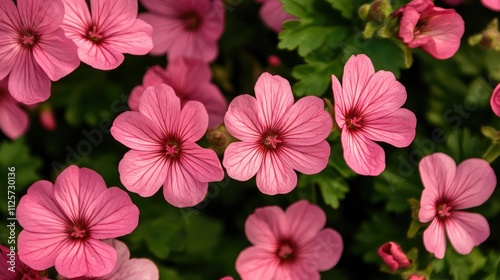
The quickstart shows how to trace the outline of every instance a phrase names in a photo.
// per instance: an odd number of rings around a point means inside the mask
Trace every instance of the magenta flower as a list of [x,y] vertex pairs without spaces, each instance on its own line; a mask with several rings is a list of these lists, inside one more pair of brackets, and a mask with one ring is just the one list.
[[408,279],[409,280],[425,280],[425,276],[423,275],[412,274]]
[[27,104],[34,104],[47,100],[50,95],[51,80],[56,81],[70,73],[78,67],[79,63],[75,44],[69,39],[65,37],[63,31],[60,27],[64,14],[64,6],[61,0],[17,0],[18,7],[10,0],[0,0],[0,53],[0,80],[10,74],[8,87],[11,94],[17,101]]
[[393,15],[400,16],[400,23],[399,36],[406,45],[411,48],[421,48],[435,58],[440,59],[446,59],[451,57],[456,53],[460,46],[460,40],[464,33],[464,22],[461,16],[453,9],[446,9],[435,7],[431,0],[414,0],[397,10]]
[[481,0],[482,4],[489,9],[495,11],[500,11],[500,0]]
[[36,182],[28,189],[28,193],[21,198],[17,211],[17,218],[23,229],[18,238],[19,259],[35,270],[43,270],[55,265],[57,272],[69,278],[84,276],[95,277],[106,275],[112,271],[116,264],[117,254],[115,249],[100,240],[114,238],[131,233],[137,227],[139,216],[139,210],[132,202],[127,193],[116,187],[107,188],[105,183],[101,176],[92,170],[75,166],[69,166],[57,178],[54,185],[47,181],[41,180]]
[[490,100],[490,104],[494,113],[499,117],[500,117],[500,84],[498,84],[494,90],[492,94],[492,96]]
[[256,98],[247,94],[236,97],[231,103],[224,119],[227,130],[231,135],[243,142],[232,142],[225,150],[223,164],[231,178],[241,181],[247,181],[257,173],[257,186],[261,192],[271,195],[290,192],[297,186],[297,176],[294,170],[307,174],[316,174],[326,167],[330,153],[330,147],[326,139],[332,129],[332,121],[330,116],[324,109],[324,103],[320,98],[312,96],[304,97],[294,104],[294,100],[290,85],[287,80],[279,76],[273,76],[268,73],[263,73],[256,82],[255,89]]
[[336,231],[329,228],[323,229],[326,222],[326,215],[318,206],[308,203],[304,199],[289,206],[285,212],[277,206],[270,206],[256,209],[254,213],[247,218],[245,225],[245,233],[253,246],[247,248],[240,253],[236,261],[236,269],[243,280],[266,279],[320,279],[319,271],[329,270],[337,264],[342,254],[343,248],[342,236]]
[[221,124],[228,106],[226,99],[218,88],[211,82],[212,76],[210,68],[207,63],[197,59],[181,57],[174,60],[169,63],[166,70],[158,66],[154,66],[148,69],[143,78],[143,85],[135,87],[132,91],[128,101],[129,108],[137,112],[140,98],[147,87],[163,83],[171,86],[176,94],[181,100],[181,107],[188,101],[193,100],[200,101],[205,107],[209,116],[209,127],[214,128]]
[[295,19],[297,18],[291,15],[290,15],[284,11],[283,6],[280,0],[255,0],[258,2],[263,3],[259,13],[260,17],[263,21],[265,25],[278,34],[282,29],[282,23],[288,20]]
[[[111,273],[101,277],[84,277],[71,278],[70,280],[146,280],[159,280],[159,271],[155,264],[150,259],[130,259],[130,253],[125,243],[115,239],[108,239],[103,242],[115,248],[117,252],[117,260],[116,265]],[[69,280],[65,277],[58,277],[58,280]]]
[[66,12],[62,26],[67,37],[73,40],[78,47],[78,55],[81,61],[97,69],[106,70],[115,69],[123,62],[124,58],[123,52],[135,55],[143,55],[148,53],[153,47],[152,38],[153,31],[151,26],[143,21],[137,18],[138,6],[137,0],[90,0],[92,16],[90,12],[85,0],[63,0],[65,5]]
[[[12,249],[1,244],[0,245],[0,271],[3,273],[0,275],[0,279],[5,280],[17,280],[21,279],[36,280],[49,280],[48,278],[41,276],[41,271],[35,270],[26,265],[24,262],[20,261],[18,257],[14,245]],[[43,275],[47,272],[43,271]]]
[[441,259],[445,256],[446,244],[445,232],[452,245],[458,253],[465,255],[470,253],[474,246],[477,246],[486,240],[490,233],[488,222],[482,215],[461,210],[482,205],[492,194],[496,185],[496,179],[494,171],[484,159],[469,159],[463,162],[457,167],[453,159],[446,154],[436,153],[422,159],[419,165],[420,174],[424,188],[420,203],[419,218],[420,222],[425,223],[432,221],[428,228],[424,231],[423,238],[425,248],[437,258]]
[[218,52],[217,41],[221,37],[224,27],[224,5],[222,0],[141,0],[141,3],[150,11],[147,13],[142,13],[139,17],[153,26],[153,40],[154,46],[150,53],[155,55],[168,54],[168,59],[172,60],[178,57],[184,56],[196,58],[207,62],[214,60]]
[[410,266],[411,262],[398,244],[394,242],[388,242],[380,246],[377,252],[384,262],[390,269],[391,271],[395,271],[400,268],[405,268]]
[[139,103],[139,112],[130,111],[120,114],[113,123],[111,133],[115,139],[131,149],[120,162],[118,167],[121,181],[128,190],[144,197],[149,197],[156,193],[162,185],[165,199],[175,207],[187,207],[196,205],[203,200],[207,192],[209,182],[219,181],[223,179],[224,174],[218,158],[213,150],[201,148],[195,142],[203,136],[208,126],[208,115],[203,105],[196,101],[188,101],[181,110],[181,102],[172,88],[163,84],[148,87],[144,92]]
[[8,90],[8,79],[4,79],[0,81],[0,130],[8,137],[13,140],[23,135],[26,131],[28,127],[29,123],[29,119],[27,113],[20,108],[18,102],[12,98]]
[[335,103],[335,118],[338,125],[342,129],[341,139],[344,152],[344,158],[349,167],[358,174],[375,176],[380,174],[385,168],[385,154],[383,149],[373,141],[386,142],[399,148],[408,146],[415,138],[416,116],[410,111],[400,107],[405,103],[407,95],[404,86],[396,80],[393,74],[387,71],[379,71],[375,73],[374,67],[371,61],[366,55],[361,54],[356,56],[351,56],[345,65],[342,83],[343,88],[336,76],[332,75],[332,86]]

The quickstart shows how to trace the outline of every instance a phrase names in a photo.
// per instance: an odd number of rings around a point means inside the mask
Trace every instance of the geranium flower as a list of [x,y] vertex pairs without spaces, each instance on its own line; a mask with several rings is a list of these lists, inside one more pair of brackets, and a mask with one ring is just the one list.
[[481,1],[483,5],[491,10],[496,11],[500,11],[500,0],[481,0]]
[[6,78],[0,81],[0,130],[8,137],[13,140],[23,135],[26,131],[28,127],[29,123],[29,119],[27,113],[20,108],[18,102],[12,98],[8,90],[8,79]]
[[256,209],[254,213],[248,217],[245,223],[245,234],[253,246],[247,248],[240,253],[236,261],[236,269],[243,280],[268,279],[320,279],[319,271],[325,271],[330,269],[338,263],[343,251],[343,243],[341,235],[336,231],[329,228],[323,229],[326,222],[326,215],[318,206],[310,204],[305,199],[290,205],[284,213],[280,207],[270,206]]
[[498,84],[494,90],[492,94],[492,96],[490,100],[490,104],[494,113],[499,117],[500,117],[500,84]]
[[395,271],[400,268],[405,268],[410,266],[411,262],[408,258],[405,253],[397,243],[393,242],[388,242],[379,247],[377,251],[378,255],[381,257],[385,264],[389,267],[391,271]]
[[294,104],[294,100],[290,85],[287,80],[279,76],[273,76],[268,73],[263,73],[256,82],[255,89],[256,98],[247,94],[236,97],[230,104],[224,120],[228,132],[233,136],[243,142],[232,142],[225,150],[223,164],[231,178],[242,181],[246,181],[257,174],[257,186],[261,192],[271,195],[290,192],[297,186],[297,176],[294,170],[307,174],[316,174],[326,167],[330,153],[330,147],[326,139],[332,129],[332,121],[330,115],[324,109],[324,103],[320,98],[312,96],[302,98]]
[[181,110],[181,102],[172,88],[163,84],[148,87],[144,92],[139,103],[139,112],[130,111],[120,114],[113,123],[111,133],[115,139],[131,149],[120,162],[118,167],[121,181],[128,190],[144,197],[149,197],[156,193],[162,185],[165,199],[175,207],[187,207],[196,205],[204,199],[208,189],[208,182],[220,181],[225,177],[218,158],[213,150],[200,148],[195,142],[203,136],[208,126],[208,115],[203,105],[197,101],[188,101]]
[[17,219],[23,228],[18,238],[18,253],[21,260],[33,269],[44,270],[54,265],[59,274],[71,278],[83,276],[96,277],[102,276],[111,272],[116,265],[117,253],[115,249],[100,240],[114,238],[131,233],[137,227],[139,216],[139,211],[126,192],[116,187],[107,188],[105,183],[101,176],[94,171],[86,168],[79,168],[73,165],[65,169],[57,178],[54,185],[47,181],[41,180],[34,183],[28,190],[27,194],[21,198],[17,210]]
[[139,17],[153,26],[153,40],[154,46],[150,54],[159,55],[167,53],[169,61],[182,56],[197,58],[206,62],[214,60],[218,52],[217,40],[221,37],[224,27],[224,5],[221,0],[141,0],[141,2],[150,12],[140,14]]
[[441,259],[445,256],[446,244],[445,232],[452,245],[458,253],[465,255],[470,253],[474,246],[477,246],[486,240],[490,233],[488,222],[482,215],[461,210],[482,205],[492,194],[496,185],[496,177],[494,171],[484,159],[467,159],[457,167],[453,159],[444,153],[435,153],[422,159],[419,165],[420,174],[424,188],[420,202],[419,219],[422,223],[432,222],[424,232],[423,237],[425,248],[437,258]]
[[282,30],[282,26],[283,22],[287,20],[296,19],[294,16],[290,15],[284,11],[283,6],[280,0],[255,0],[258,2],[263,3],[259,13],[260,17],[263,21],[265,25],[278,34]]
[[[111,273],[101,277],[83,277],[71,278],[70,280],[142,280],[159,280],[159,271],[155,264],[150,259],[130,259],[130,253],[125,243],[115,239],[108,239],[103,242],[115,248],[117,252],[117,260],[116,265]],[[57,280],[68,280],[66,277],[60,276]]]
[[208,64],[200,60],[191,58],[181,57],[170,62],[165,70],[158,66],[154,66],[148,69],[143,78],[143,85],[135,87],[132,91],[128,101],[129,108],[137,112],[140,98],[147,87],[163,83],[171,86],[176,94],[181,100],[181,107],[188,101],[193,100],[200,101],[205,107],[209,116],[209,127],[214,128],[221,124],[228,106],[226,99],[218,88],[211,82],[212,74]]
[[8,87],[11,94],[17,101],[27,104],[34,104],[47,100],[50,95],[51,80],[56,81],[70,73],[78,67],[80,61],[77,56],[76,45],[69,39],[64,36],[64,32],[60,27],[64,14],[64,6],[61,0],[17,0],[17,9],[12,0],[0,0],[0,57],[0,80],[10,74]]
[[46,271],[40,271],[32,269],[23,262],[19,260],[17,253],[4,245],[0,244],[0,271],[3,273],[0,275],[0,279],[5,280],[17,280],[21,279],[36,280],[51,280],[43,276],[41,276],[41,272],[45,276]]
[[336,76],[332,75],[332,86],[335,103],[335,118],[338,125],[342,130],[341,139],[344,152],[344,158],[349,167],[359,174],[375,176],[380,174],[385,168],[385,154],[383,149],[373,141],[386,142],[399,148],[408,146],[415,138],[416,116],[410,111],[400,107],[405,103],[407,95],[404,86],[396,80],[393,74],[387,71],[381,71],[375,72],[372,62],[366,55],[361,54],[356,56],[351,56],[344,67],[342,86]]
[[143,55],[148,53],[153,47],[152,40],[152,35],[153,31],[151,26],[143,21],[137,18],[138,8],[137,0],[90,0],[92,15],[90,12],[85,0],[63,0],[65,5],[66,12],[62,26],[67,37],[73,40],[78,47],[78,55],[81,61],[97,69],[108,70],[117,68],[123,61],[124,57],[123,53],[127,53],[135,55]]
[[446,9],[435,7],[431,0],[414,0],[399,9],[393,14],[400,17],[400,21],[399,36],[406,45],[411,48],[421,48],[435,58],[440,59],[446,59],[451,57],[456,53],[460,46],[460,42],[464,32],[464,22],[461,16],[453,9]]

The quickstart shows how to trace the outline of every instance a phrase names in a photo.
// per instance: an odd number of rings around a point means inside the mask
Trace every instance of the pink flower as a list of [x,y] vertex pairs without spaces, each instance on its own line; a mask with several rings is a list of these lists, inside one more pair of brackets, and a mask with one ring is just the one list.
[[398,244],[394,242],[388,242],[380,246],[378,250],[378,254],[386,264],[393,272],[400,268],[405,268],[410,266],[411,262]]
[[169,61],[181,56],[193,57],[207,62],[214,60],[218,52],[217,41],[221,37],[224,27],[224,8],[222,0],[141,0],[141,2],[150,12],[140,14],[140,18],[147,22],[153,26],[153,40],[154,46],[150,53],[157,55],[168,53]]
[[481,0],[481,1],[483,5],[491,10],[496,11],[500,11],[500,0]]
[[400,23],[399,36],[408,47],[413,48],[420,47],[436,59],[446,59],[451,57],[456,53],[460,46],[460,40],[464,33],[464,22],[461,16],[453,9],[446,9],[435,7],[431,0],[414,0],[397,10],[393,15],[400,16]]
[[266,279],[303,279],[316,280],[320,279],[319,271],[329,270],[337,264],[343,251],[343,243],[342,238],[338,232],[329,228],[323,229],[326,222],[326,215],[318,206],[310,204],[304,199],[289,206],[285,212],[277,206],[272,206],[256,209],[254,213],[247,218],[245,225],[245,233],[253,246],[247,248],[240,253],[236,261],[236,269],[243,280]]
[[257,173],[257,186],[261,192],[271,195],[290,192],[297,186],[297,176],[294,170],[307,174],[316,174],[326,167],[330,153],[330,148],[326,138],[332,129],[332,121],[330,116],[324,109],[324,103],[320,98],[312,96],[302,98],[295,105],[290,85],[288,81],[279,76],[273,76],[268,73],[263,73],[256,82],[255,89],[256,98],[247,94],[236,97],[231,103],[224,119],[227,130],[231,135],[243,142],[232,142],[225,150],[223,164],[231,178],[242,181],[248,180]]
[[60,27],[64,14],[64,6],[61,0],[17,0],[18,7],[10,0],[0,0],[0,39],[0,79],[4,78],[10,73],[9,83],[8,87],[11,94],[17,101],[27,104],[34,104],[47,100],[50,95],[51,80],[55,81],[67,75],[77,68],[79,64],[75,44],[69,39],[64,36],[64,32]]
[[17,218],[23,229],[18,238],[19,258],[32,268],[38,270],[43,270],[55,265],[56,270],[60,274],[70,278],[83,276],[96,277],[102,276],[111,272],[115,266],[117,257],[116,249],[99,240],[110,238],[114,238],[131,233],[137,227],[139,216],[139,210],[132,202],[127,193],[116,187],[107,188],[101,176],[94,171],[86,168],[79,168],[73,165],[65,169],[57,178],[54,185],[47,181],[41,180],[36,182],[28,189],[28,193],[21,198],[17,211]]
[[116,118],[111,129],[111,133],[115,139],[131,149],[120,162],[118,167],[121,181],[128,190],[144,197],[149,197],[156,193],[162,185],[165,199],[175,207],[187,207],[196,205],[204,199],[208,188],[208,182],[223,180],[224,174],[218,158],[213,150],[200,148],[195,142],[201,138],[207,130],[208,122],[208,115],[203,105],[197,101],[188,101],[181,110],[181,102],[172,88],[163,84],[148,87],[144,92],[140,100],[138,112],[132,111],[124,112]]
[[153,31],[151,26],[143,21],[137,18],[138,6],[137,0],[90,0],[92,15],[90,13],[85,0],[63,0],[65,5],[66,12],[62,26],[67,37],[73,40],[78,47],[78,55],[81,61],[97,69],[108,70],[117,68],[123,61],[124,57],[123,53],[127,53],[135,55],[143,55],[148,53],[153,47],[152,38]]
[[413,274],[407,279],[410,280],[425,280],[425,276],[423,275],[419,275]]
[[282,23],[287,20],[296,19],[294,16],[290,15],[284,11],[283,6],[280,0],[255,0],[263,4],[261,8],[259,14],[265,25],[278,34],[282,29]]
[[132,110],[137,111],[139,106],[139,101],[145,89],[150,86],[162,83],[166,84],[172,87],[177,95],[181,100],[181,107],[188,101],[193,100],[200,101],[205,107],[209,116],[209,127],[214,128],[221,124],[228,106],[226,99],[218,88],[214,84],[210,82],[212,77],[211,71],[207,63],[197,59],[181,57],[170,62],[165,70],[158,66],[154,66],[148,69],[143,78],[143,86],[137,86],[133,89],[128,101],[129,106]]
[[[71,278],[71,280],[139,280],[159,280],[159,273],[158,269],[154,263],[148,259],[130,259],[130,253],[125,243],[122,242],[115,239],[108,239],[103,242],[115,248],[117,252],[117,260],[116,265],[111,273],[101,277],[83,277]],[[58,277],[58,280],[69,280],[65,277]]]
[[498,84],[494,90],[492,94],[492,96],[490,102],[493,111],[499,118],[500,116],[500,84]]
[[35,270],[26,265],[24,262],[20,261],[15,251],[16,250],[15,246],[10,248],[0,244],[0,271],[3,273],[0,275],[0,279],[5,280],[16,280],[20,279],[37,280],[49,280],[49,279],[40,275],[41,271]]
[[453,159],[443,153],[435,153],[422,159],[419,165],[420,174],[424,188],[420,203],[419,218],[420,222],[425,223],[432,221],[428,228],[424,232],[423,237],[425,248],[437,258],[441,259],[445,256],[446,244],[445,232],[452,245],[458,253],[466,255],[470,253],[473,248],[486,240],[490,233],[488,222],[482,215],[461,210],[482,205],[492,194],[496,185],[496,179],[494,171],[484,159],[469,159],[463,162],[457,167]]
[[12,98],[8,90],[8,79],[4,79],[0,81],[0,130],[8,137],[13,140],[23,135],[26,131],[28,127],[29,123],[29,119],[27,113],[20,108],[18,102]]
[[342,130],[341,139],[344,152],[344,157],[349,167],[359,174],[375,176],[380,174],[385,168],[385,154],[383,149],[373,141],[386,142],[399,148],[408,146],[413,140],[415,136],[416,118],[412,112],[406,109],[400,108],[405,102],[407,97],[405,87],[396,80],[393,74],[387,71],[379,71],[375,73],[374,67],[370,59],[365,54],[351,56],[345,65],[342,86],[336,76],[332,75],[334,102],[335,100],[335,118],[338,125]]

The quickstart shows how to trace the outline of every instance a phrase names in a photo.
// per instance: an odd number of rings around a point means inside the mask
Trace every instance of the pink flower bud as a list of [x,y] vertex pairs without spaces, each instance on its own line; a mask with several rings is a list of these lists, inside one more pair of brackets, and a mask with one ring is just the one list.
[[46,130],[51,131],[55,130],[57,126],[57,125],[52,108],[42,108],[40,112],[40,116],[39,120],[41,124]]
[[270,55],[269,57],[268,55],[268,62],[269,66],[273,67],[277,67],[281,65],[281,60],[278,56],[274,55]]
[[407,279],[410,280],[425,280],[425,276],[423,275],[419,275],[413,274]]
[[400,268],[405,268],[410,266],[411,262],[398,244],[394,242],[388,242],[379,247],[378,252],[379,255],[382,259],[393,272]]

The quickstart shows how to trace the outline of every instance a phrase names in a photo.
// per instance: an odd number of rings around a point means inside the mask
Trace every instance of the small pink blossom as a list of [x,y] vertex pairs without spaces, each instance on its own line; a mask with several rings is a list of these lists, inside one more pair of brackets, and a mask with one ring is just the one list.
[[[103,242],[115,248],[117,252],[117,260],[116,265],[111,273],[101,277],[83,277],[71,278],[70,280],[159,280],[159,271],[155,264],[150,259],[130,259],[130,253],[125,243],[122,242],[115,239],[108,239]],[[69,280],[65,277],[58,277],[58,280]]]
[[500,84],[498,84],[494,90],[491,97],[490,104],[494,113],[499,117],[500,117]]
[[489,9],[495,11],[500,11],[500,0],[481,0],[482,4]]
[[254,213],[247,218],[245,225],[245,234],[253,246],[247,248],[240,253],[236,261],[236,269],[243,280],[266,279],[320,279],[319,271],[327,271],[337,264],[342,254],[343,248],[342,236],[336,231],[329,228],[323,229],[326,222],[326,214],[317,206],[302,200],[289,206],[285,212],[277,206],[270,206],[256,209]]
[[21,279],[34,280],[50,280],[50,279],[40,275],[46,275],[46,271],[41,271],[35,270],[26,265],[24,262],[20,261],[17,255],[15,246],[10,248],[0,244],[0,273],[1,271],[0,280],[17,280]]
[[260,17],[263,21],[265,25],[278,34],[282,29],[282,23],[288,20],[296,19],[296,17],[290,15],[284,11],[283,5],[280,0],[255,0],[258,2],[263,3],[259,13]]
[[423,275],[412,274],[408,279],[409,280],[425,280],[425,276]]
[[461,16],[453,9],[446,9],[435,7],[431,0],[414,0],[397,10],[393,15],[400,16],[400,23],[399,36],[408,47],[413,48],[421,48],[435,58],[440,59],[446,59],[451,57],[456,53],[460,46],[461,39],[464,33],[464,22]]
[[423,237],[425,248],[437,258],[441,259],[445,256],[446,244],[446,234],[455,250],[459,253],[465,255],[470,253],[474,246],[477,246],[486,240],[490,233],[488,221],[480,214],[466,212],[461,210],[482,205],[492,194],[496,185],[496,177],[494,171],[484,159],[469,159],[463,162],[457,167],[453,159],[444,153],[435,153],[422,159],[419,165],[420,174],[424,188],[420,203],[419,218],[420,222],[425,223],[432,222],[424,232]]
[[50,131],[54,131],[57,127],[57,123],[54,115],[54,111],[49,107],[44,107],[46,108],[41,108],[39,116],[40,123],[46,130]]
[[398,244],[394,242],[388,242],[379,247],[377,252],[387,266],[393,271],[395,271],[400,268],[405,268],[410,266],[411,262]]
[[64,6],[61,0],[17,0],[17,8],[11,0],[0,0],[0,58],[0,80],[10,74],[8,87],[11,94],[17,101],[27,104],[34,104],[47,100],[50,95],[51,80],[56,81],[70,73],[78,67],[79,61],[76,51],[76,45],[69,39],[64,36],[64,32],[60,27],[64,14]]
[[100,240],[114,238],[131,233],[137,227],[139,216],[139,211],[126,192],[116,187],[107,188],[105,183],[101,176],[94,171],[86,168],[79,168],[73,165],[65,169],[57,178],[54,185],[47,181],[41,180],[36,182],[28,189],[28,193],[21,198],[17,211],[17,218],[23,229],[18,238],[19,258],[32,268],[38,270],[44,270],[54,265],[59,274],[71,278],[83,276],[98,277],[105,275],[111,272],[116,265],[117,253],[114,248]]
[[63,0],[65,5],[66,12],[62,26],[67,37],[73,40],[78,47],[78,55],[81,61],[97,69],[108,70],[117,68],[123,61],[124,57],[123,53],[127,53],[135,55],[143,55],[148,53],[153,47],[152,38],[153,31],[151,26],[143,21],[137,18],[138,6],[137,0],[90,0],[91,14],[85,0]]
[[29,119],[27,113],[19,107],[20,104],[16,100],[12,98],[8,90],[8,79],[4,79],[0,81],[0,130],[8,137],[13,140],[23,135],[26,131],[29,125]]
[[204,135],[208,126],[208,115],[204,106],[199,101],[187,101],[181,110],[181,101],[172,88],[164,84],[147,87],[139,101],[139,111],[130,111],[120,114],[115,120],[111,129],[111,133],[115,139],[131,149],[120,162],[118,167],[121,181],[128,190],[144,197],[149,197],[156,193],[163,184],[163,195],[168,202],[177,207],[187,207],[196,205],[203,200],[207,192],[209,182],[220,181],[225,177],[218,158],[213,150],[202,148],[195,143]]
[[214,128],[221,124],[228,106],[226,99],[218,88],[211,82],[212,76],[210,68],[207,63],[197,59],[181,57],[170,62],[165,70],[158,66],[154,66],[148,69],[143,78],[143,85],[134,87],[128,100],[128,104],[131,110],[137,111],[139,106],[139,101],[145,89],[150,86],[162,83],[166,84],[172,87],[177,95],[181,100],[181,107],[190,100],[200,101],[205,107],[209,116],[209,127]]
[[224,3],[220,0],[140,0],[149,12],[140,14],[139,17],[153,26],[153,40],[154,46],[150,53],[154,55],[168,54],[168,59],[172,60],[178,57],[184,56],[196,58],[207,62],[212,61],[216,58],[218,51],[217,41],[221,37],[224,27]]
[[257,186],[261,192],[271,195],[290,192],[297,186],[297,176],[294,170],[307,174],[316,174],[326,167],[330,153],[330,147],[326,139],[332,129],[332,121],[330,115],[324,109],[324,103],[320,98],[312,96],[302,98],[294,104],[294,100],[289,81],[279,76],[273,76],[268,73],[263,73],[256,82],[255,89],[256,98],[246,94],[236,97],[231,103],[225,117],[225,124],[228,132],[234,137],[243,141],[231,143],[225,150],[223,164],[231,178],[242,181],[248,180],[257,173]]
[[416,116],[410,111],[400,107],[405,103],[407,95],[404,86],[396,80],[393,74],[387,71],[381,71],[375,72],[372,62],[366,55],[361,54],[356,56],[351,56],[345,65],[342,83],[342,87],[336,76],[332,75],[332,86],[335,105],[335,118],[338,125],[342,129],[341,139],[344,152],[344,158],[349,167],[358,174],[374,176],[379,175],[385,168],[385,154],[383,149],[373,141],[379,141],[388,143],[399,148],[408,146],[415,138]]

